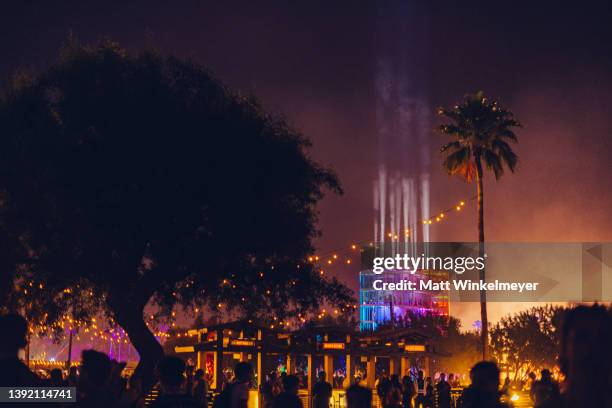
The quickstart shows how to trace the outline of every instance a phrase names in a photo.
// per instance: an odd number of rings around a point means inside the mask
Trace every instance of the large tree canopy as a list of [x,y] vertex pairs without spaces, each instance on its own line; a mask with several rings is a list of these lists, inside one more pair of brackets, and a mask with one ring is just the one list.
[[[58,63],[41,76],[17,79],[0,100],[0,225],[4,268],[13,277],[5,280],[3,294],[9,305],[28,306],[37,319],[49,321],[69,311],[80,316],[97,312],[100,306],[127,331],[143,362],[154,363],[162,351],[141,318],[145,305],[153,300],[166,312],[176,305],[208,304],[216,308],[239,307],[243,313],[255,317],[297,315],[328,301],[346,308],[351,300],[349,290],[334,280],[326,280],[312,265],[302,262],[312,250],[311,239],[317,235],[315,206],[327,188],[339,193],[340,187],[334,174],[312,161],[305,151],[310,141],[289,126],[282,117],[264,112],[257,100],[230,91],[198,64],[150,52],[132,55],[111,43],[90,47],[71,45],[64,49]],[[35,305],[24,305],[23,296],[13,296],[34,280]]]

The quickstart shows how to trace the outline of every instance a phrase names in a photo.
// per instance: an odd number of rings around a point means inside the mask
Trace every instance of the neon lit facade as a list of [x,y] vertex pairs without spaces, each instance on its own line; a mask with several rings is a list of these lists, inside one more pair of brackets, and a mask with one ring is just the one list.
[[391,283],[398,283],[403,280],[417,282],[423,280],[442,281],[448,279],[448,273],[437,271],[419,271],[413,275],[406,271],[386,271],[382,274],[375,274],[370,270],[360,271],[360,330],[365,331],[376,330],[379,325],[394,319],[402,319],[408,312],[449,316],[449,296],[448,291],[405,291],[373,290],[373,280],[380,280]]

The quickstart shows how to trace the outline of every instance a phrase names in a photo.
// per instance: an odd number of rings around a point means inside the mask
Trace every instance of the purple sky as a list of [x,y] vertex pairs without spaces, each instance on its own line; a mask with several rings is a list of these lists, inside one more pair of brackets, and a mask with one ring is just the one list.
[[[312,157],[336,170],[347,193],[340,197],[327,197],[321,204],[320,226],[324,235],[316,244],[324,251],[347,248],[350,243],[372,240],[372,186],[376,165],[374,64],[386,37],[378,35],[381,24],[405,19],[393,5],[383,12],[371,5],[356,7],[352,1],[266,2],[215,2],[209,1],[157,2],[134,1],[127,5],[69,1],[61,2],[27,2],[2,11],[0,23],[4,33],[0,38],[0,85],[17,68],[44,69],[70,31],[85,43],[107,36],[136,51],[148,45],[205,63],[230,86],[257,94],[268,108],[285,114],[290,122],[313,140]],[[415,50],[415,63],[423,69],[432,113],[435,106],[454,103],[465,93],[481,89],[512,109],[525,127],[518,132],[520,143],[516,148],[521,160],[517,174],[495,183],[490,176],[486,183],[486,235],[491,241],[612,241],[612,191],[612,49],[611,6],[602,1],[569,8],[556,2],[524,2],[501,3],[432,1],[430,7],[411,7],[411,17],[427,28],[405,42]],[[442,210],[473,195],[476,187],[443,174],[437,150],[445,139],[431,133],[432,211]],[[433,240],[468,241],[477,239],[474,202],[462,212],[432,229]],[[356,288],[357,261],[351,268],[332,270]],[[389,41],[398,39],[391,29],[387,31]],[[506,312],[510,306],[493,313]]]

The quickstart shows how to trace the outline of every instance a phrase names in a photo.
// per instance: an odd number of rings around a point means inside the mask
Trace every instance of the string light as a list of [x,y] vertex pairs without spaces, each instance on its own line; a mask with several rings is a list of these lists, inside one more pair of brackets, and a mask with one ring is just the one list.
[[[63,320],[48,325],[44,322],[30,329],[33,334],[40,333],[45,333],[51,328],[56,328],[67,329],[71,331],[83,330],[84,333],[90,333],[90,340],[97,338],[117,344],[128,344],[129,335],[121,328],[117,329],[113,328],[102,330],[98,328],[95,317],[91,318],[91,322],[86,322],[71,318],[65,316]],[[423,225],[432,225],[434,218],[438,223],[447,218],[446,215],[454,211],[461,211],[467,203],[461,200],[457,205],[439,213],[434,217],[421,220]],[[366,246],[373,246],[373,242],[361,244],[357,243],[353,243],[348,246],[352,251],[360,250]],[[152,330],[153,335],[160,339],[164,338],[167,339],[173,335],[169,333],[157,330]],[[355,310],[358,305],[347,305],[347,308],[334,309],[333,314],[338,315],[347,310]],[[309,263],[318,262],[321,258],[320,254],[313,254],[307,258]],[[330,265],[339,258],[338,253],[333,253],[326,263]],[[187,332],[175,332],[174,336],[179,337],[191,337],[194,335]],[[320,320],[327,315],[326,309],[323,310],[314,315]],[[398,240],[399,236],[390,231],[387,236],[394,240]],[[404,230],[405,237],[409,237],[413,225]],[[73,288],[65,288],[62,293],[69,294],[73,294]],[[34,282],[30,281],[27,286],[35,289]],[[352,260],[347,258],[344,262],[348,265],[352,264]],[[222,285],[228,285],[231,283],[226,279],[224,279]],[[299,316],[299,321],[305,323],[306,319],[302,316]],[[171,322],[169,327],[176,328],[176,322]],[[45,287],[42,282],[37,285],[41,290]],[[156,318],[151,314],[148,318],[153,322]],[[290,323],[281,321],[280,326],[285,326]],[[318,273],[323,276],[325,271],[321,268]],[[27,287],[22,290],[26,295],[29,293]],[[264,278],[264,272],[259,273],[260,278]],[[93,297],[93,293],[90,289],[87,293]],[[220,302],[217,306],[220,310],[223,306]],[[267,289],[266,294],[271,296],[271,291]],[[176,312],[172,311],[171,315],[175,318]],[[236,284],[231,284],[232,289],[236,288]],[[177,296],[177,292],[173,292],[173,296]],[[473,197],[469,200],[473,200],[477,197]],[[196,313],[200,310],[196,308]],[[274,329],[274,324],[270,326]],[[298,263],[297,268],[301,267]],[[190,287],[189,283],[185,286]],[[147,326],[150,328],[147,321]]]

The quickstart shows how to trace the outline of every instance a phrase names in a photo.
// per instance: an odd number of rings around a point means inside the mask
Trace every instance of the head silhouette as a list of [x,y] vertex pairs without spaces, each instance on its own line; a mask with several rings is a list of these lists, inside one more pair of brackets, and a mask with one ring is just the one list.
[[497,366],[494,362],[486,361],[481,361],[473,366],[470,372],[470,376],[473,387],[488,392],[497,392],[499,385],[499,370]]
[[326,372],[322,370],[318,372],[318,377],[320,381],[325,381],[326,379]]
[[234,370],[235,378],[237,382],[245,382],[249,381],[251,376],[252,368],[251,364],[250,364],[246,362],[240,362],[235,365]]
[[180,387],[185,380],[185,374],[186,366],[183,360],[177,357],[170,356],[166,356],[157,364],[157,374],[160,382],[163,387]]
[[24,348],[27,344],[28,323],[23,317],[17,314],[5,314],[0,316],[0,331],[2,334],[0,337],[0,352],[4,355],[16,356],[20,349]]
[[560,366],[566,378],[566,391],[572,400],[590,401],[591,406],[595,406],[608,398],[605,393],[609,391],[609,379],[612,373],[612,352],[610,346],[612,342],[612,318],[609,311],[601,306],[596,305],[591,307],[583,306],[576,307],[567,314],[563,324],[560,360]]
[[80,379],[88,385],[99,386],[105,385],[111,373],[112,365],[110,358],[104,353],[93,350],[84,350],[82,353],[82,358],[81,375]]
[[297,394],[298,393],[299,383],[299,379],[294,375],[288,375],[283,378],[282,382],[283,384],[283,388],[285,392],[293,394]]
[[55,368],[50,371],[50,379],[52,383],[57,384],[62,382],[63,380],[63,375],[62,370],[58,368]]
[[368,389],[353,383],[346,391],[347,408],[371,408],[372,404],[372,392]]

